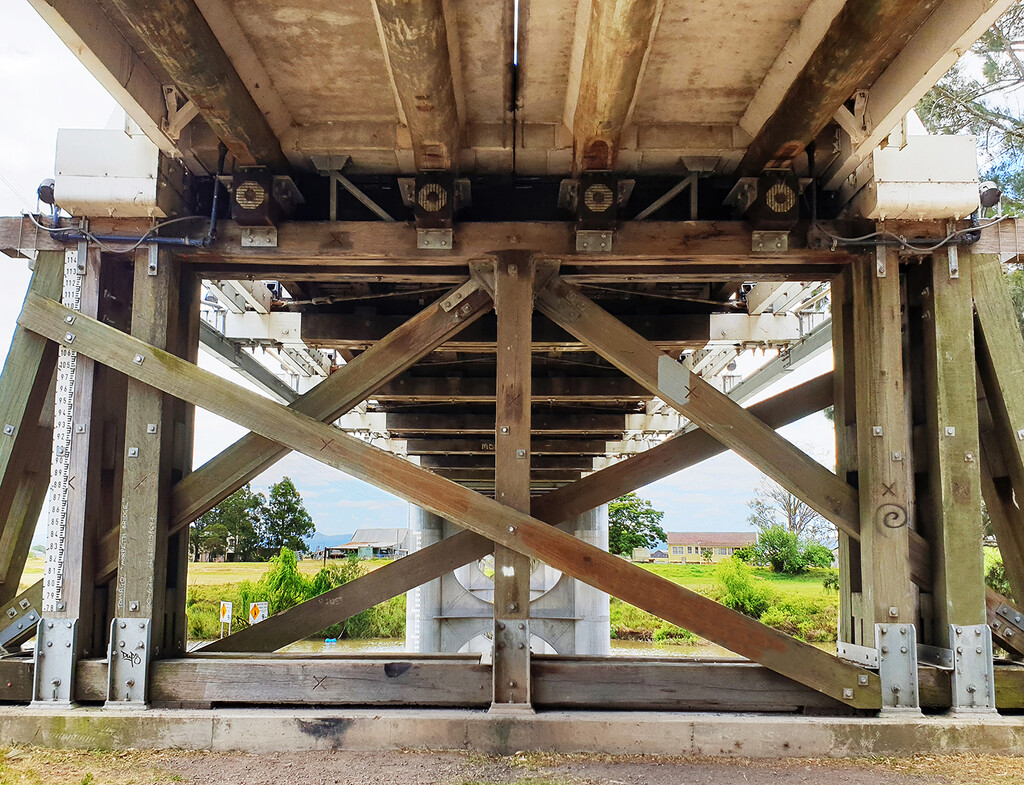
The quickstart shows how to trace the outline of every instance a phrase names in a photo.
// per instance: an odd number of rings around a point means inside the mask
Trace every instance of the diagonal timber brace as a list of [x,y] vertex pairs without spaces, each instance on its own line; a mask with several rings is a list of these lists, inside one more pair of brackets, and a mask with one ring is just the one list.
[[[537,558],[579,580],[687,629],[854,708],[877,709],[882,703],[878,675],[840,661],[828,654],[584,542],[541,521],[445,479],[294,410],[264,398],[86,316],[77,317],[74,342],[78,351],[128,376],[233,421],[253,431],[402,498],[515,551]],[[64,319],[70,312],[60,304],[32,294],[27,299],[18,323],[54,341],[64,341],[68,333]]]
[[[270,652],[306,637],[448,572],[482,558],[494,549],[490,541],[471,532],[463,531],[391,563],[274,616],[263,622],[206,645],[203,652]],[[573,483],[534,499],[531,506],[531,515],[552,525],[560,525],[587,511],[642,486],[722,453],[726,448],[702,431],[694,430],[679,435],[633,458],[607,467]],[[750,408],[753,413],[772,427],[777,428],[821,410],[833,401],[833,375],[825,374]]]
[[[321,421],[334,420],[361,402],[382,385],[391,380],[480,317],[492,309],[491,297],[474,281],[470,281],[435,302],[292,403],[294,410]],[[170,534],[180,530],[260,473],[289,453],[288,448],[255,433],[249,433],[180,481],[172,489]]]
[[856,538],[860,535],[857,492],[849,485],[736,403],[694,374],[588,299],[575,287],[560,278],[553,278],[536,299],[537,308],[567,331],[589,345],[604,358],[673,407],[723,444],[750,462],[846,533]]

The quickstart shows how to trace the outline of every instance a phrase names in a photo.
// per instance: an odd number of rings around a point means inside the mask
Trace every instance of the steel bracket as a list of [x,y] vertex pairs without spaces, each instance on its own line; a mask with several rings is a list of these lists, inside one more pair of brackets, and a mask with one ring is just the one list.
[[613,245],[614,231],[607,230],[577,229],[576,234],[576,248],[577,252],[588,253],[611,253]]
[[788,239],[789,235],[788,231],[753,231],[751,237],[751,248],[752,252],[761,253],[784,253],[788,251]]
[[37,627],[41,617],[38,608],[34,607],[27,597],[24,598],[8,607],[0,618],[6,626],[0,629],[0,649],[10,652],[16,650],[21,644],[36,634]]
[[114,618],[111,624],[110,644],[108,652],[108,684],[106,708],[145,709],[148,689],[148,670],[151,648],[151,620],[139,618]]
[[77,619],[41,619],[38,624],[34,662],[33,691],[32,707],[63,709],[73,706],[75,668],[77,657]]
[[949,625],[950,647],[953,652],[952,691],[952,701],[951,712],[956,713],[992,713],[996,712],[994,682],[994,669],[991,631],[987,624],[974,625]]
[[471,279],[453,292],[440,303],[440,307],[445,313],[449,313],[474,292],[481,288],[481,283],[475,278],[469,278]]
[[276,227],[270,226],[252,226],[250,227],[241,227],[241,233],[240,244],[242,248],[249,247],[256,248],[265,247],[276,248],[278,245],[278,231]]
[[875,638],[878,648],[879,662],[878,666],[882,689],[882,713],[897,712],[908,712],[921,713],[918,690],[918,654],[916,636],[916,628],[910,624],[875,624]]
[[423,250],[450,250],[453,246],[453,230],[450,228],[417,228],[417,248]]
[[504,619],[495,619],[494,636],[493,672],[494,684],[492,710],[504,711],[509,709],[531,712],[529,685],[518,683],[507,674],[522,672],[529,661],[530,653],[530,620],[525,618]]
[[918,644],[917,649],[919,663],[926,664],[941,670],[952,671],[954,667],[954,658],[952,649],[922,644]]
[[879,658],[877,649],[844,642],[839,642],[837,645],[837,654],[838,658],[855,664],[868,669],[878,669],[879,665]]

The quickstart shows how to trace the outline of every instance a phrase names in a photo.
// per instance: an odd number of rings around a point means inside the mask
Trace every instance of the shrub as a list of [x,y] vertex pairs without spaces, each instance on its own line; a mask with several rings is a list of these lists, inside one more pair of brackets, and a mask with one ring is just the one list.
[[839,570],[831,569],[824,577],[822,583],[824,589],[838,591],[840,587]]
[[715,577],[721,591],[718,600],[724,605],[754,618],[759,618],[771,604],[775,598],[774,592],[766,585],[756,583],[751,568],[740,560],[731,557],[720,562],[715,569]]
[[671,624],[664,624],[654,632],[653,639],[655,642],[678,643],[690,643],[698,640],[698,636],[690,631]]
[[831,567],[833,559],[831,550],[816,541],[810,540],[801,540],[798,535],[781,526],[776,525],[765,528],[759,534],[756,549],[757,556],[762,563],[769,564],[774,572],[792,575],[803,574],[810,566]]
[[992,549],[991,553],[986,555],[985,576],[985,582],[988,587],[1002,595],[1008,599],[1013,600],[1012,590],[1008,581],[1003,561],[1001,555],[998,550]]

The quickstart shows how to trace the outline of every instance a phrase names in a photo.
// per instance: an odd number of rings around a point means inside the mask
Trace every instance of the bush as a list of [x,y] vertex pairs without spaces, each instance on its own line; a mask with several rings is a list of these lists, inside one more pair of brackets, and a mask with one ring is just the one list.
[[676,643],[691,643],[699,640],[698,636],[690,631],[671,624],[664,624],[654,632],[653,639],[655,642]]
[[718,601],[728,607],[755,618],[760,617],[776,598],[771,588],[766,585],[756,583],[751,568],[742,561],[731,557],[720,562],[715,569],[715,578],[721,591]]
[[840,579],[838,570],[830,569],[823,579],[822,584],[824,589],[838,591],[840,587]]
[[1012,590],[1009,584],[1001,555],[998,550],[992,549],[991,553],[986,555],[985,563],[985,582],[988,587],[1012,601],[1013,597]]
[[763,529],[759,534],[756,549],[757,555],[761,562],[770,565],[774,572],[791,575],[803,574],[810,566],[831,567],[833,557],[830,549],[813,540],[803,541],[794,533],[781,526],[776,525]]

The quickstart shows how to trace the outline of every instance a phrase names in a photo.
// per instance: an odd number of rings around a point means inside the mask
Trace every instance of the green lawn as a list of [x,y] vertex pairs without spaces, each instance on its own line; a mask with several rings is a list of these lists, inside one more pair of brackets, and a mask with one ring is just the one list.
[[[771,570],[760,568],[753,568],[754,578],[769,582],[776,590],[788,596],[817,597],[823,593],[822,582],[828,571],[815,568],[803,576],[790,576],[775,574]],[[712,589],[717,585],[714,577],[716,565],[710,564],[699,565],[691,564],[640,564],[643,568],[693,590]]]

